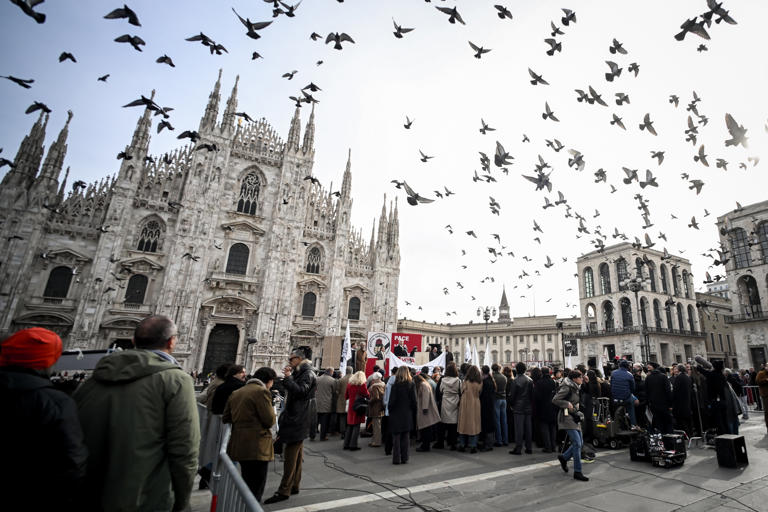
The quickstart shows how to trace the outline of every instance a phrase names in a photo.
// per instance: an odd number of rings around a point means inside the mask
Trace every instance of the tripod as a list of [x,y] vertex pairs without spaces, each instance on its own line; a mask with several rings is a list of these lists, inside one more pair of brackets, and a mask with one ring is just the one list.
[[694,380],[693,387],[692,385],[694,398],[696,403],[696,409],[698,422],[699,432],[702,436],[691,436],[688,443],[688,449],[690,449],[695,439],[696,443],[696,447],[700,447],[703,445],[704,433],[700,404],[699,400],[698,387]]

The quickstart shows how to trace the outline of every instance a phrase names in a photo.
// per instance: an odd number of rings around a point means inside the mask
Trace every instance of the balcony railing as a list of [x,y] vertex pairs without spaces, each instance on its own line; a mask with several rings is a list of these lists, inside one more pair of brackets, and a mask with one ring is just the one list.
[[148,314],[153,312],[153,305],[147,304],[135,303],[123,302],[121,303],[115,303],[111,305],[109,309],[111,313],[123,313],[127,312],[138,313],[144,313]]
[[[628,327],[600,330],[592,330],[584,332],[564,334],[564,339],[569,340],[580,338],[589,338],[611,336],[634,333],[639,334],[642,332],[640,326],[632,326]],[[705,333],[699,331],[672,329],[649,326],[645,326],[645,332],[649,334],[665,334],[692,337],[704,337]]]
[[765,312],[758,310],[750,312],[739,315],[725,315],[725,323],[736,323],[758,321],[768,319],[768,312]]
[[45,307],[49,307],[52,309],[73,309],[75,305],[74,299],[71,299],[59,297],[44,297],[38,296],[36,297],[31,297],[27,305],[30,306]]

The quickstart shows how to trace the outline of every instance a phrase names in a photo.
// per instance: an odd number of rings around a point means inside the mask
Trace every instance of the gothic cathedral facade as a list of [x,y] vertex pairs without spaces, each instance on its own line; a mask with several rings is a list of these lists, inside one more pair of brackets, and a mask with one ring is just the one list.
[[254,122],[236,120],[238,79],[219,121],[221,71],[199,125],[199,141],[160,157],[148,156],[153,113],[147,108],[138,122],[117,174],[94,183],[75,182],[67,194],[68,169],[61,179],[71,115],[43,159],[47,115],[41,115],[22,142],[10,171],[3,177],[0,192],[0,339],[19,329],[37,325],[60,333],[67,349],[100,349],[129,346],[134,326],[148,314],[166,314],[176,321],[179,332],[175,356],[187,370],[209,371],[218,363],[238,361],[252,368],[264,365],[281,368],[291,347],[309,346],[319,360],[324,336],[342,336],[348,322],[353,338],[365,339],[368,331],[395,329],[400,257],[398,207],[385,203],[369,242],[351,224],[351,161],[347,161],[340,191],[333,192],[310,180],[314,161],[314,108],[306,124],[302,141],[300,111],[297,106],[285,142],[264,118]]

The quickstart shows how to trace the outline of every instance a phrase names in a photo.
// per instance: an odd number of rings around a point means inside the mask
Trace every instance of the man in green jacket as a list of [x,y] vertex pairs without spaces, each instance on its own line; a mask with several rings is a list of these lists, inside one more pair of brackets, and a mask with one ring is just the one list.
[[172,355],[177,339],[177,330],[173,321],[165,316],[150,316],[141,321],[134,333],[133,343],[136,348],[106,356],[100,360],[91,378],[81,385],[74,395],[90,456],[87,474],[86,494],[92,502],[86,508],[106,511],[131,511],[182,510],[188,505],[197,468],[200,433],[192,378],[183,371]]

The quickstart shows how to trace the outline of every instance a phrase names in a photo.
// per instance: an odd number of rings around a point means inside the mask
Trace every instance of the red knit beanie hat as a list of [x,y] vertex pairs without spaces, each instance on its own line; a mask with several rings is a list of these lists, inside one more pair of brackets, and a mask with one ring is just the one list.
[[0,344],[0,366],[16,366],[34,369],[43,369],[53,366],[60,357],[63,349],[61,338],[54,332],[43,328],[35,327],[16,332]]

